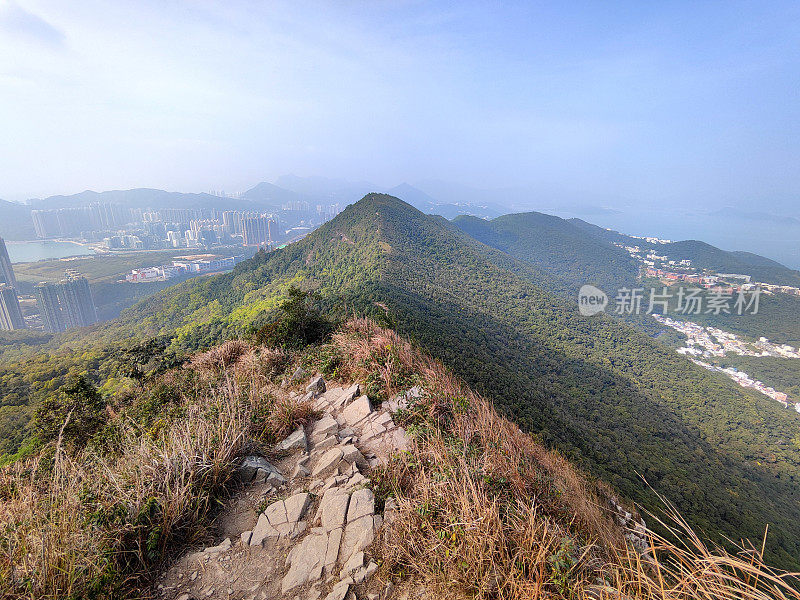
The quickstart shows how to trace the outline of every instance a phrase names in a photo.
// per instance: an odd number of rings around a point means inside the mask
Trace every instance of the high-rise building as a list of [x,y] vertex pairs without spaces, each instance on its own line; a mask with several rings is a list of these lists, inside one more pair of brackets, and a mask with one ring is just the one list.
[[64,324],[67,329],[86,326],[96,323],[98,319],[95,306],[87,279],[73,272],[68,273],[68,277],[58,284],[58,296],[61,307]]
[[52,333],[63,332],[65,328],[58,296],[58,285],[44,282],[35,286],[34,293],[45,330]]
[[31,214],[35,230],[38,237],[45,238],[58,237],[60,234],[60,229],[57,210],[33,210]]
[[31,214],[37,236],[43,238],[77,236],[83,231],[91,229],[93,225],[93,209],[89,207],[75,207],[71,208],[33,210]]
[[47,331],[58,332],[77,327],[82,327],[96,323],[98,319],[95,306],[87,279],[72,271],[67,271],[67,277],[57,284],[45,283],[38,284],[34,290],[41,316]]
[[243,244],[246,246],[256,246],[264,244],[271,243],[272,239],[272,227],[273,221],[265,215],[255,217],[250,217],[242,219]]
[[236,234],[241,233],[241,226],[242,214],[238,211],[224,211],[222,214],[223,225],[228,234]]
[[21,312],[17,295],[16,290],[12,287],[4,283],[0,284],[0,329],[6,330],[25,329],[25,322]]
[[0,283],[4,283],[16,289],[17,284],[10,259],[7,250],[5,243],[2,237],[0,237]]

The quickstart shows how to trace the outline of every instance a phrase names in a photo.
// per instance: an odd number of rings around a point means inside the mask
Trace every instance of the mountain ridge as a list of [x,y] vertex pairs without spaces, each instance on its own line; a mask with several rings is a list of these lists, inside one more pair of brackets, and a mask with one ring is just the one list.
[[[641,477],[681,508],[692,522],[721,542],[723,537],[759,539],[765,522],[771,522],[768,552],[779,564],[794,565],[800,531],[794,481],[800,462],[790,443],[800,416],[779,412],[774,402],[715,377],[640,332],[608,316],[580,318],[574,301],[552,291],[565,284],[525,262],[480,242],[441,217],[427,216],[403,201],[384,194],[369,194],[302,240],[272,253],[261,252],[227,274],[188,282],[154,296],[123,313],[121,320],[96,328],[96,339],[115,344],[133,334],[143,341],[163,338],[174,353],[205,348],[230,337],[247,336],[270,323],[275,311],[293,285],[317,291],[326,314],[342,317],[357,312],[388,323],[439,359],[516,422],[637,501],[651,508],[658,502]],[[81,345],[78,341],[69,344],[72,352]]]
[[[209,343],[224,330],[245,331],[244,315],[253,315],[252,327],[265,322],[260,311],[268,311],[273,298],[294,281],[319,290],[323,303],[333,310],[356,310],[387,319],[450,367],[529,431],[534,431],[638,501],[652,503],[638,473],[668,497],[705,529],[758,537],[758,522],[772,521],[776,532],[793,528],[786,516],[797,514],[796,500],[770,473],[788,477],[797,470],[797,453],[783,450],[783,460],[794,460],[765,469],[736,450],[743,435],[751,452],[773,452],[775,424],[789,436],[790,424],[800,418],[780,414],[770,401],[742,391],[729,382],[717,380],[648,337],[606,316],[593,321],[578,317],[574,304],[544,291],[551,279],[532,267],[449,228],[397,199],[372,193],[303,240],[273,254],[261,254],[223,280],[197,283],[207,298],[221,303],[209,314],[206,300],[193,302],[187,286],[169,301],[168,306],[197,305],[189,314],[159,313],[158,306],[146,303],[128,316],[136,321],[163,320],[185,330],[183,340],[192,344]],[[759,496],[758,506],[732,499],[721,490],[725,486],[737,489],[739,496]],[[782,542],[770,546],[786,563],[790,536],[776,533]],[[726,423],[746,416],[756,420],[732,434]],[[755,516],[761,510],[773,515],[764,521]],[[678,474],[688,469],[695,474],[685,480]],[[726,398],[727,406],[716,402],[718,396]],[[647,447],[647,457],[637,454]],[[672,438],[668,446],[659,440]]]

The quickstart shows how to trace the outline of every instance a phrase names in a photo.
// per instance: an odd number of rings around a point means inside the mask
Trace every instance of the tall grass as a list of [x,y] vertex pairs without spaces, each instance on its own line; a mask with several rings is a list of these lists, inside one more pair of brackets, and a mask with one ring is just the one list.
[[394,496],[397,512],[384,533],[380,549],[386,575],[409,574],[426,581],[440,596],[526,600],[550,598],[581,598],[647,600],[734,600],[800,599],[797,576],[772,569],[763,562],[763,551],[749,544],[740,545],[738,554],[707,545],[666,500],[662,526],[670,535],[666,537],[647,531],[651,549],[645,557],[626,543],[611,506],[612,491],[605,484],[588,479],[559,454],[549,450],[500,415],[486,400],[471,391],[438,362],[418,351],[403,338],[362,318],[348,322],[331,342],[340,356],[339,371],[362,380],[382,381],[385,397],[403,391],[409,371],[427,393],[395,417],[416,433],[412,450],[397,457],[374,476],[379,496]]
[[[179,406],[165,409],[146,427],[123,407],[116,407],[111,451],[106,444],[68,453],[59,440],[44,449],[37,458],[14,464],[0,471],[0,598],[46,598],[117,597],[146,590],[151,576],[180,544],[196,541],[204,535],[203,525],[231,481],[238,457],[255,446],[260,435],[274,434],[257,416],[270,418],[273,413],[273,397],[269,392],[270,378],[289,358],[279,351],[259,351],[239,342],[231,342],[193,359],[184,369],[167,373],[158,381],[180,391]],[[303,404],[291,410],[281,407],[278,422],[283,426],[292,426],[309,411]]]
[[[523,600],[569,598],[652,600],[800,600],[795,577],[764,565],[762,545],[743,543],[734,554],[706,544],[665,500],[664,537],[648,531],[650,548],[646,558],[627,545],[611,505],[612,490],[577,471],[568,461],[524,433],[438,363],[395,333],[364,319],[353,319],[342,327],[325,349],[326,365],[334,364],[340,380],[366,383],[374,399],[388,398],[418,383],[426,393],[394,417],[413,434],[411,448],[371,474],[379,504],[393,497],[395,508],[378,542],[385,577],[407,575],[426,583],[440,597]],[[20,599],[146,597],[152,578],[181,545],[201,539],[209,516],[229,487],[238,456],[282,436],[313,416],[308,405],[288,399],[275,380],[296,358],[282,351],[254,347],[235,340],[194,358],[183,368],[170,371],[148,385],[173,390],[164,398],[144,387],[137,398],[108,407],[113,416],[108,441],[75,451],[58,439],[33,458],[0,469],[0,598]]]

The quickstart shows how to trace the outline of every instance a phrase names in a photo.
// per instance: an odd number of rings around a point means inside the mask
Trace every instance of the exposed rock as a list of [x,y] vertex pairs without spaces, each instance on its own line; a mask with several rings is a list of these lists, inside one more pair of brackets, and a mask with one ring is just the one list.
[[292,474],[292,478],[301,478],[306,477],[311,474],[307,467],[299,463],[295,468]]
[[210,547],[205,548],[204,552],[208,554],[216,554],[227,551],[231,548],[232,543],[230,538],[226,538],[223,542],[216,546]]
[[334,569],[338,559],[341,542],[343,535],[343,529],[339,527],[329,531],[324,569],[327,574],[330,574]]
[[346,562],[353,553],[365,550],[373,542],[374,536],[374,521],[372,516],[368,515],[346,524],[340,548],[339,557],[340,562]]
[[262,469],[258,469],[252,481],[255,483],[268,483],[275,487],[282,486],[287,480],[277,470],[269,471]]
[[374,515],[374,495],[372,490],[366,488],[355,491],[350,498],[347,514],[347,522],[349,523],[367,515]]
[[321,375],[317,375],[319,376],[314,377],[306,387],[306,391],[311,393],[316,396],[325,392],[326,390],[326,384],[324,379]]
[[304,516],[307,509],[310,504],[310,495],[307,493],[301,493],[292,496],[284,501],[287,522],[293,524],[298,522]]
[[337,488],[330,488],[323,496],[318,511],[320,521],[322,526],[326,531],[330,531],[345,524],[350,498],[349,494]]
[[345,407],[350,404],[353,400],[359,396],[360,392],[360,387],[357,383],[344,390],[333,404],[334,408],[340,409]]
[[316,478],[334,472],[342,458],[342,450],[338,447],[333,447],[325,452],[318,460],[312,471],[312,476]]
[[290,565],[289,570],[282,580],[281,589],[283,594],[294,588],[320,579],[324,565],[328,541],[327,536],[312,533],[307,536],[291,550],[286,561]]
[[299,427],[295,431],[277,445],[276,449],[280,451],[286,451],[296,449],[300,449],[307,452],[307,439],[303,427]]
[[250,455],[243,458],[238,469],[238,475],[241,481],[246,482],[252,482],[258,471],[272,472],[280,474],[278,470],[274,466],[261,456]]
[[331,592],[325,597],[325,600],[344,600],[347,595],[349,591],[349,584],[342,582],[335,586]]
[[319,442],[315,444],[314,449],[318,451],[325,450],[334,446],[338,443],[337,437],[334,435],[330,435]]
[[[378,567],[376,563],[370,562],[368,566],[365,567],[363,566],[359,568],[352,573],[351,577],[355,583],[360,583],[369,577],[376,571]],[[363,559],[363,553],[358,553],[362,555],[362,561]]]
[[361,452],[352,444],[342,446],[342,456],[343,460],[351,464],[355,464],[359,469],[363,469],[367,468],[367,461]]
[[288,522],[284,501],[280,500],[269,505],[264,512],[264,514],[267,518],[270,524],[274,526]]
[[249,542],[250,546],[260,546],[267,537],[279,537],[279,532],[270,524],[266,515],[262,513],[259,517],[258,521],[252,532]]
[[294,372],[291,378],[293,382],[294,381],[298,381],[303,379],[307,376],[307,372],[301,367],[298,367]]
[[362,395],[351,403],[343,410],[341,414],[345,422],[350,426],[354,426],[371,413],[372,409],[369,399],[366,395]]
[[337,422],[330,414],[326,414],[323,418],[315,422],[313,426],[312,438],[316,440],[321,440],[325,438],[329,435],[335,434],[338,430],[339,426]]
[[342,572],[344,574],[349,573],[363,567],[365,558],[363,550],[353,554],[348,560],[343,567]]

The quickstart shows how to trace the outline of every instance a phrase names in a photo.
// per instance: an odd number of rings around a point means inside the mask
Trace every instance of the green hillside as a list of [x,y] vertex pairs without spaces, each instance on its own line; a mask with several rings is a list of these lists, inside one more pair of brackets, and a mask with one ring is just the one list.
[[503,215],[490,221],[467,216],[454,219],[453,224],[466,233],[485,244],[501,250],[516,258],[529,262],[546,273],[566,281],[572,288],[573,296],[582,284],[592,284],[607,290],[617,289],[626,285],[630,286],[638,274],[638,264],[623,250],[582,230],[565,220],[555,216],[534,212]]
[[[293,284],[318,291],[322,307],[333,317],[365,312],[388,322],[438,357],[517,422],[644,505],[655,509],[657,502],[640,477],[675,503],[693,524],[716,539],[762,538],[764,525],[769,522],[768,554],[773,562],[789,568],[800,568],[800,510],[795,479],[800,473],[800,415],[787,414],[772,401],[712,375],[627,324],[605,316],[581,318],[573,302],[552,291],[562,285],[545,271],[482,243],[442,219],[425,215],[394,197],[370,194],[304,239],[272,254],[260,253],[227,275],[192,280],[151,297],[124,312],[121,318],[88,334],[75,333],[54,339],[51,355],[4,367],[0,377],[1,393],[21,406],[14,415],[24,413],[25,402],[45,396],[70,369],[85,370],[110,394],[127,374],[155,369],[176,354],[203,347],[233,335],[247,335],[270,321],[278,303]],[[149,338],[160,338],[164,343],[136,346]]]

